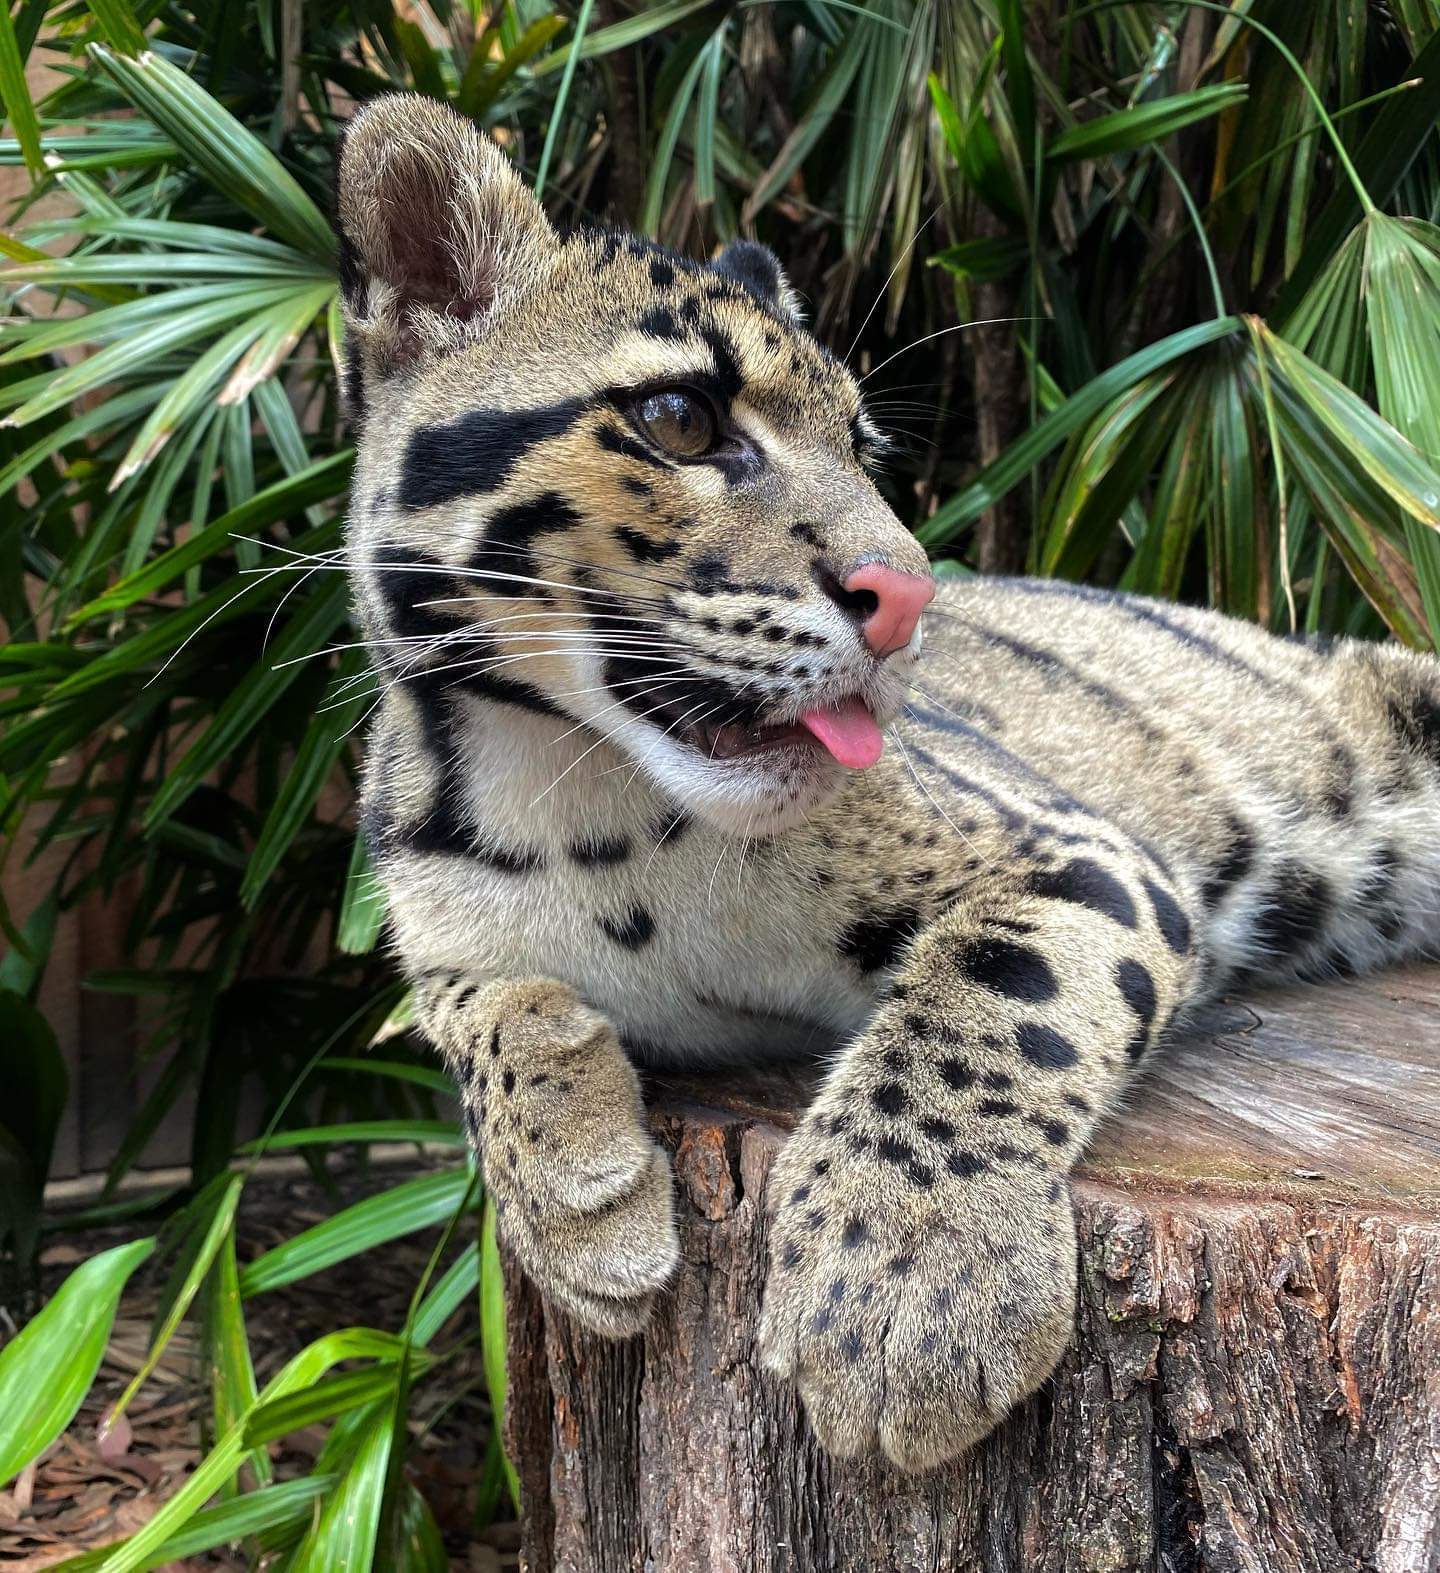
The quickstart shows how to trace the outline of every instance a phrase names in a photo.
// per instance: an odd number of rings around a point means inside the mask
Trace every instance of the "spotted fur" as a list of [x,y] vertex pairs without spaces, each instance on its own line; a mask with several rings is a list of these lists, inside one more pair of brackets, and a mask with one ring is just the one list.
[[[1166,1032],[1205,996],[1250,977],[1324,977],[1435,949],[1440,878],[1440,666],[1391,646],[1286,642],[1216,615],[1058,583],[991,581],[947,585],[925,617],[926,638],[880,661],[862,641],[863,599],[843,589],[857,563],[927,572],[922,552],[882,502],[864,468],[876,438],[855,379],[807,335],[774,257],[745,245],[701,266],[623,234],[556,235],[498,150],[433,102],[375,100],[349,130],[339,182],[352,389],[362,430],[349,548],[358,608],[382,688],[364,786],[365,823],[422,1023],[458,1074],[469,1128],[514,1253],[550,1296],[588,1326],[619,1336],[639,1328],[677,1260],[668,1168],[645,1127],[632,1060],[659,1065],[827,1053],[830,1074],[773,1175],[772,1271],[758,1340],[767,1367],[797,1382],[820,1440],[840,1454],[878,1450],[908,1469],[936,1464],[978,1440],[1053,1369],[1072,1326],[1076,1255],[1066,1178],[1093,1131]],[[694,743],[696,718],[743,729],[856,695],[887,728],[890,746],[874,768],[848,773],[818,747],[714,759]],[[702,388],[730,435],[700,462],[657,449],[632,413],[639,392],[679,382]]]

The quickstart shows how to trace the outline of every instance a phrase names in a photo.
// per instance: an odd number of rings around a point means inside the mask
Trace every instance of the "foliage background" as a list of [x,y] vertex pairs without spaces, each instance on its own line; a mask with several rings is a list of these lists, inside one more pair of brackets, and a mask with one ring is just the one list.
[[[13,1045],[0,1121],[0,1255],[19,1294],[44,1224],[39,1198],[65,1087],[51,1031],[33,1004],[59,914],[125,892],[129,964],[89,983],[145,996],[157,1082],[110,1167],[112,1191],[185,1088],[200,1089],[188,1187],[165,1202],[173,1314],[203,1306],[224,1458],[207,1479],[224,1488],[241,1464],[295,1567],[321,1554],[304,1522],[335,1526],[379,1479],[380,1516],[360,1525],[359,1566],[382,1540],[402,1565],[427,1566],[418,1509],[398,1484],[407,1385],[430,1371],[423,1347],[482,1277],[473,1239],[405,1329],[359,1340],[374,1377],[335,1396],[323,1351],[285,1379],[346,1417],[310,1496],[266,1497],[239,1302],[266,1282],[234,1262],[233,1219],[248,1160],[235,1158],[242,1078],[259,1079],[274,1143],[319,1156],[341,1140],[446,1139],[435,1101],[445,1085],[391,1038],[381,1063],[357,1058],[402,1002],[376,942],[382,916],[348,808],[368,695],[338,563],[351,437],[335,395],[339,332],[328,208],[334,139],[355,102],[399,85],[449,101],[500,137],[560,224],[614,220],[698,255],[743,232],[776,248],[829,344],[855,364],[900,446],[884,487],[947,573],[1031,570],[1214,604],[1282,630],[1390,636],[1433,648],[1440,611],[1440,9],[1434,0],[1040,0],[681,0],[637,1],[319,0],[21,0],[0,15],[0,84],[11,131],[0,158],[28,170],[28,189],[1,233],[0,524],[0,811],[11,856],[23,822],[36,849],[63,848],[56,884],[33,911],[1,911],[0,1034]],[[344,1220],[318,1251],[372,1247],[416,1209],[408,1194],[390,1214]],[[23,1434],[0,1421],[0,1476],[69,1418],[63,1401]],[[426,1219],[469,1217],[481,1200],[459,1168],[436,1180]],[[44,1364],[40,1338],[0,1353],[0,1393]],[[36,104],[24,85],[32,51],[60,65],[62,84]],[[138,1248],[93,1269],[117,1295]],[[57,192],[63,217],[34,219]]]

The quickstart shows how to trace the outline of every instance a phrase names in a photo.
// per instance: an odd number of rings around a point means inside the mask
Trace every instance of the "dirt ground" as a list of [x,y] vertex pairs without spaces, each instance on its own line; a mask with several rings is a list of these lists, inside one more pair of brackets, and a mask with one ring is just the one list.
[[[197,1337],[187,1322],[126,1414],[130,1427],[98,1445],[97,1424],[144,1360],[162,1273],[133,1278],[94,1387],[68,1431],[0,1497],[0,1573],[33,1573],[137,1530],[174,1494],[201,1458],[200,1429],[208,1401],[197,1374]],[[475,1487],[490,1426],[478,1343],[458,1354],[427,1405],[422,1391],[413,1414],[408,1473],[436,1513],[453,1568],[469,1573],[510,1573],[518,1567],[516,1526],[501,1522],[477,1534],[474,1528]],[[313,1277],[246,1301],[247,1330],[260,1385],[303,1346],[326,1332],[357,1323],[398,1332],[436,1235],[413,1235]],[[255,1176],[247,1186],[239,1215],[238,1254],[242,1264],[332,1213],[334,1205],[307,1176]],[[142,1232],[134,1227],[57,1236],[42,1258],[43,1280],[47,1295],[79,1261]],[[320,1425],[270,1445],[276,1480],[308,1473],[325,1433]],[[403,1179],[408,1171],[391,1166],[367,1175],[353,1169],[336,1173],[344,1201],[353,1200]],[[170,1564],[171,1569],[242,1570],[250,1565],[239,1547]],[[435,1344],[443,1348],[477,1320],[474,1305],[465,1305]],[[435,1414],[463,1388],[463,1395]]]

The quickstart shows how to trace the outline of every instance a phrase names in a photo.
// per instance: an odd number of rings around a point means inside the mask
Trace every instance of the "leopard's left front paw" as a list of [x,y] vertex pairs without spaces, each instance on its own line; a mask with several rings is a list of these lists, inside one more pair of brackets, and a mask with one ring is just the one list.
[[982,1439],[1054,1370],[1072,1335],[1076,1286],[1074,1227],[1066,1184],[1043,1171],[1025,1168],[929,1171],[925,1185],[903,1166],[854,1154],[828,1134],[823,1121],[808,1124],[792,1138],[773,1173],[770,1266],[760,1332],[761,1355],[767,1369],[796,1381],[817,1438],[830,1452],[847,1457],[879,1450],[903,1470],[923,1470],[952,1459]]

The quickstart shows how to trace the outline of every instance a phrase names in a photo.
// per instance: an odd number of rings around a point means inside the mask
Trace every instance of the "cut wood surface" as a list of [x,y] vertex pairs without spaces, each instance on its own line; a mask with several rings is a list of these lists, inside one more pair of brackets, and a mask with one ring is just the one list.
[[1194,1035],[1163,1050],[1126,1112],[1100,1132],[1074,1186],[1082,1285],[1074,1345],[1053,1380],[971,1456],[924,1477],[905,1477],[882,1463],[834,1463],[815,1447],[791,1389],[760,1371],[754,1339],[765,1278],[765,1179],[812,1085],[798,1072],[736,1073],[655,1082],[650,1091],[656,1129],[673,1153],[684,1261],[675,1286],[643,1338],[615,1346],[576,1327],[510,1272],[510,1447],[523,1481],[525,1554],[532,1573],[921,1573],[1436,1573],[1440,1568],[1440,967],[1271,993],[1218,1009]]

